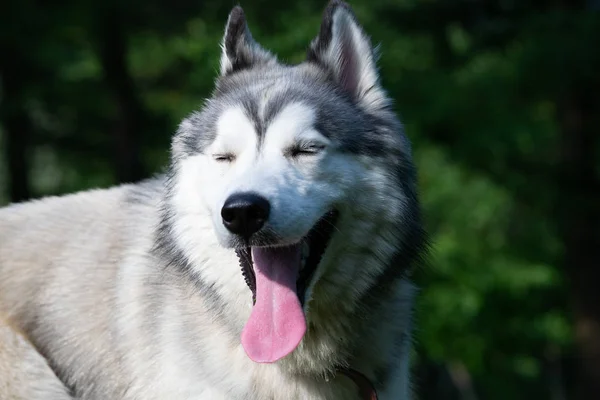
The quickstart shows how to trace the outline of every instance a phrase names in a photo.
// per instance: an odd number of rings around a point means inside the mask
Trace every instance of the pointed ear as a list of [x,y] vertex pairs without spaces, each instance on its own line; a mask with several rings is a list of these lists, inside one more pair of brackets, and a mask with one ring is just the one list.
[[231,11],[227,22],[224,35],[221,46],[222,52],[220,66],[220,74],[224,76],[243,69],[248,69],[258,65],[272,63],[276,63],[276,57],[255,42],[249,30],[243,10],[240,6],[236,6]]
[[307,61],[317,63],[329,71],[340,86],[360,104],[369,109],[386,106],[389,102],[379,82],[379,76],[376,65],[376,51],[372,47],[370,41],[359,24],[349,5],[339,0],[332,0],[325,10],[319,34],[312,42],[307,53]]

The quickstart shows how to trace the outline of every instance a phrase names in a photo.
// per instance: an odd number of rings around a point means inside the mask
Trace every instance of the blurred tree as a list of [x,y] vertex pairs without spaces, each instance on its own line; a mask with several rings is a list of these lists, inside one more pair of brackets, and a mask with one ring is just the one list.
[[4,122],[5,146],[4,152],[7,162],[9,189],[9,196],[14,201],[20,201],[27,200],[30,196],[30,189],[27,158],[28,154],[28,143],[32,129],[31,124],[23,106],[25,102],[22,94],[26,92],[27,75],[31,75],[31,68],[23,58],[20,50],[6,46],[3,50],[3,57],[0,63],[0,73],[2,77],[2,84],[4,97],[15,100],[3,107],[1,117]]
[[93,3],[93,12],[97,17],[93,19],[93,28],[95,45],[103,73],[103,78],[111,92],[118,109],[116,125],[113,129],[115,150],[115,164],[118,182],[132,182],[140,180],[147,175],[144,171],[140,158],[141,148],[140,142],[141,136],[148,128],[144,107],[139,98],[137,89],[130,73],[127,59],[128,51],[128,28],[127,24],[128,16],[124,13],[120,4],[112,1]]
[[[552,264],[560,265],[567,279],[575,324],[575,336],[577,347],[577,398],[590,399],[600,392],[600,304],[596,287],[600,279],[600,192],[597,157],[600,104],[596,95],[600,90],[600,53],[591,49],[600,49],[600,20],[597,15],[585,11],[586,2],[457,2],[425,2],[406,11],[387,5],[378,13],[382,18],[413,33],[429,29],[435,57],[432,80],[439,83],[438,72],[454,84],[451,100],[438,107],[440,113],[418,121],[426,137],[443,146],[465,165],[486,175],[509,190],[518,203],[535,209],[536,216],[552,223],[548,226],[562,241],[562,253],[551,257]],[[490,68],[482,63],[495,53],[504,58],[494,60],[505,71],[477,82],[477,69]],[[521,125],[534,123],[540,112],[548,113],[551,125],[539,132]],[[517,242],[510,246],[519,250],[521,257],[527,254]],[[425,84],[424,93],[432,93],[431,87],[422,80],[414,82]],[[396,95],[403,99],[402,91]],[[463,75],[466,69],[471,75]]]

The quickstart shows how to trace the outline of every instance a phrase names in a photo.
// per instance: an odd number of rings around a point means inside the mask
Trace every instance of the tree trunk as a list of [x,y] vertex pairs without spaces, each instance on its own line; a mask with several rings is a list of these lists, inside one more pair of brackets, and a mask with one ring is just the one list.
[[561,158],[562,179],[558,187],[558,209],[559,227],[564,246],[563,264],[570,288],[575,326],[575,338],[577,349],[577,369],[575,387],[575,398],[585,400],[597,398],[600,393],[600,197],[600,182],[595,169],[596,159],[597,133],[593,127],[597,126],[593,101],[590,97],[595,91],[588,87],[584,92],[567,97],[562,104],[560,110],[560,123],[562,131]]
[[27,69],[22,59],[14,48],[4,48],[0,63],[0,72],[4,94],[2,103],[1,116],[4,127],[5,151],[5,156],[7,163],[9,198],[12,203],[26,200],[31,197],[28,168],[29,170],[28,155],[28,143],[31,136],[31,125],[25,107],[24,88],[26,80]]
[[133,182],[141,179],[146,175],[141,161],[140,136],[145,126],[145,117],[142,104],[137,95],[133,79],[129,72],[127,62],[127,37],[121,9],[118,4],[109,1],[99,5],[96,32],[97,47],[104,74],[104,78],[109,88],[113,93],[118,109],[118,118],[114,131],[114,139],[115,151],[114,156],[116,177],[119,182]]

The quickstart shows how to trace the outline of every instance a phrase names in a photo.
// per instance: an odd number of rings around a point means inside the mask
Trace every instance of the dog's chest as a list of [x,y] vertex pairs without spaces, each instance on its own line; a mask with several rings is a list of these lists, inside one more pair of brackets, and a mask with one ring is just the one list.
[[131,390],[132,398],[156,399],[199,400],[277,400],[281,399],[300,400],[362,400],[359,394],[359,389],[355,382],[341,373],[328,380],[303,377],[293,377],[284,373],[274,364],[257,364],[240,355],[216,358],[209,357],[210,362],[195,363],[186,361],[180,355],[176,364],[163,357],[159,369],[145,375],[149,380],[136,386],[140,391]]
[[163,369],[159,385],[158,380],[145,387],[155,387],[150,392],[146,392],[143,398],[150,399],[159,399],[168,398],[184,400],[277,400],[282,399],[297,400],[364,400],[359,394],[359,388],[354,381],[342,374],[328,380],[308,378],[292,378],[280,372],[274,365],[268,366],[262,366],[255,368],[247,368],[244,372],[233,368],[226,370],[215,368],[209,371],[203,369],[199,370],[178,371],[176,376],[170,374],[167,370]]
[[228,386],[223,387],[217,386],[205,387],[202,392],[189,398],[196,400],[234,399],[247,400],[276,400],[280,399],[301,400],[363,400],[356,385],[348,378],[341,377],[327,382],[318,382],[314,381],[310,382],[284,381],[279,379],[269,382],[265,382],[262,380],[253,380],[250,385],[240,385],[231,382]]
[[320,379],[305,379],[291,380],[284,377],[271,377],[267,376],[258,377],[253,380],[253,388],[251,391],[254,399],[310,399],[319,400],[323,399],[358,400],[360,399],[357,386],[348,378],[340,374],[334,378],[328,380]]

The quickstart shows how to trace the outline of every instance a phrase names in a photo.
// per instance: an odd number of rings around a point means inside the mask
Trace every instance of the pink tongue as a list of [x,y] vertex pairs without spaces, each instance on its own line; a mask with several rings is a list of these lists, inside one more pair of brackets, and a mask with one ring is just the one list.
[[299,344],[306,331],[306,324],[304,314],[296,292],[296,281],[299,274],[301,249],[300,244],[288,247],[274,248],[252,248],[252,255],[256,280],[256,301],[251,314],[242,332],[241,342],[248,356],[255,362],[268,363],[274,362],[284,357],[293,351]]

